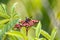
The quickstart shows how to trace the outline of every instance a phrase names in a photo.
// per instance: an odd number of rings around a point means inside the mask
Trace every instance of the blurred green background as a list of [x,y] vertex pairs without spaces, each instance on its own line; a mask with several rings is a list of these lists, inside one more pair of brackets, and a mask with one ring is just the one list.
[[[31,17],[32,15],[32,19],[36,19],[41,21],[42,25],[42,30],[43,28],[46,32],[51,33],[52,28],[55,27],[59,30],[58,31],[56,35],[56,39],[55,37],[56,40],[60,40],[60,34],[59,36],[60,32],[60,0],[0,0],[0,3],[5,3],[3,4],[7,5],[8,14],[10,12],[10,8],[14,3],[18,3],[17,4],[15,9],[18,14],[19,12],[19,15],[21,19],[25,19],[25,17]],[[1,19],[1,18],[0,17],[0,19]]]

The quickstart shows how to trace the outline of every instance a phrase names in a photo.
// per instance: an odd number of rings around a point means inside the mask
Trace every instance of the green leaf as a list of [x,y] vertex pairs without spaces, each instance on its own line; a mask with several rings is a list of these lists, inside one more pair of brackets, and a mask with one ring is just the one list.
[[46,40],[48,39],[42,38],[36,38],[33,40]]
[[0,16],[4,18],[10,18],[10,16],[5,13],[0,11]]
[[7,6],[5,4],[1,4],[2,7],[4,12],[7,13]]
[[41,30],[41,22],[39,22],[36,28],[36,37],[39,38]]
[[47,40],[45,38],[41,38],[38,40]]
[[14,15],[14,18],[20,18],[20,15],[16,13],[16,15]]
[[13,4],[11,8],[11,13],[13,13],[17,4],[17,2]]
[[0,20],[0,24],[3,24],[8,22],[10,20],[8,19],[3,19],[5,20]]
[[43,30],[41,30],[41,34],[46,38],[49,40],[51,36],[49,34]]
[[9,40],[19,40],[14,36],[9,36]]
[[7,9],[5,4],[0,4],[0,16],[4,18],[9,18],[9,15],[7,13]]
[[26,28],[24,27],[23,26],[20,30],[21,33],[25,36],[26,36]]
[[25,40],[28,40],[28,37],[26,35],[26,29],[27,28],[23,27],[20,29],[20,33],[22,33],[24,37]]
[[3,29],[4,24],[0,24],[0,30]]
[[5,35],[2,40],[18,40],[18,38],[14,36],[10,35]]
[[0,11],[4,12],[2,5],[0,3]]
[[54,28],[53,29],[51,33],[51,39],[49,40],[54,40],[57,30],[58,29]]
[[11,31],[13,32],[8,32],[5,34],[9,35],[18,37],[23,38],[24,38],[24,36],[21,32],[15,31]]
[[0,40],[2,40],[3,35],[4,37],[5,32],[6,32],[13,28],[14,26],[18,21],[18,19],[13,19],[15,20],[9,20],[11,21],[7,23],[3,28],[1,33],[0,34]]
[[34,27],[33,25],[30,29],[29,27],[28,34],[28,40],[34,40],[35,38],[35,29],[31,28]]
[[17,6],[17,2],[13,4],[11,8],[11,17],[15,15],[16,14],[15,10],[16,4]]

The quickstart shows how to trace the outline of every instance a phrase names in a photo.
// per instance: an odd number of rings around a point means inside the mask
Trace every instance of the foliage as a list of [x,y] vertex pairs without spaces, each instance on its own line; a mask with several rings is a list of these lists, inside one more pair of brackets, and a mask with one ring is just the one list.
[[[31,28],[29,28],[29,30],[28,30],[29,32],[28,32],[28,35],[26,35],[26,28],[25,27],[16,31],[16,30],[13,29],[16,23],[18,23],[18,21],[20,21],[19,19],[22,19],[19,17],[18,13],[16,13],[16,11],[15,11],[15,7],[17,3],[14,4],[13,6],[11,7],[10,13],[8,13],[8,11],[7,11],[7,6],[5,4],[0,4],[0,17],[4,18],[0,20],[0,31],[1,33],[0,33],[0,40],[54,40],[55,39],[55,35],[56,35],[57,29],[54,27],[51,33],[49,34],[49,33],[44,30],[44,29],[42,29],[42,27],[46,27],[46,30],[49,31],[48,28],[50,23],[50,20],[48,15],[48,13],[45,8],[43,7],[43,5],[41,4],[41,0],[39,1],[39,0],[36,0],[35,1],[33,0],[33,1],[28,0],[26,3],[24,0],[21,0],[25,5],[26,10],[27,10],[28,14],[29,17],[33,15],[31,14],[34,9],[34,12],[38,10],[36,10],[38,8],[39,9],[39,12],[41,10],[42,13],[43,15],[43,18],[41,19],[41,21],[39,21],[39,23],[37,24],[37,26],[33,26]],[[41,34],[42,36],[45,36],[41,38]],[[47,25],[47,26],[44,26]],[[32,32],[30,33],[30,32]],[[33,34],[33,36],[32,35]],[[50,34],[52,34],[50,35]],[[36,4],[36,5],[35,4]],[[38,5],[37,4],[38,4]],[[36,5],[37,5],[37,6]],[[35,14],[36,14],[36,13]],[[40,16],[40,15],[39,16]],[[30,31],[29,30],[30,30]],[[33,32],[34,31],[34,32]]]

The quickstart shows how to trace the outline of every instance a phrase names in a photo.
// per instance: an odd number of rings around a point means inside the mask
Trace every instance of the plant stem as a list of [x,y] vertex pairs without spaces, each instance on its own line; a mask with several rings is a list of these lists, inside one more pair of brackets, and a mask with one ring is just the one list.
[[26,27],[26,36],[28,36],[28,27]]

